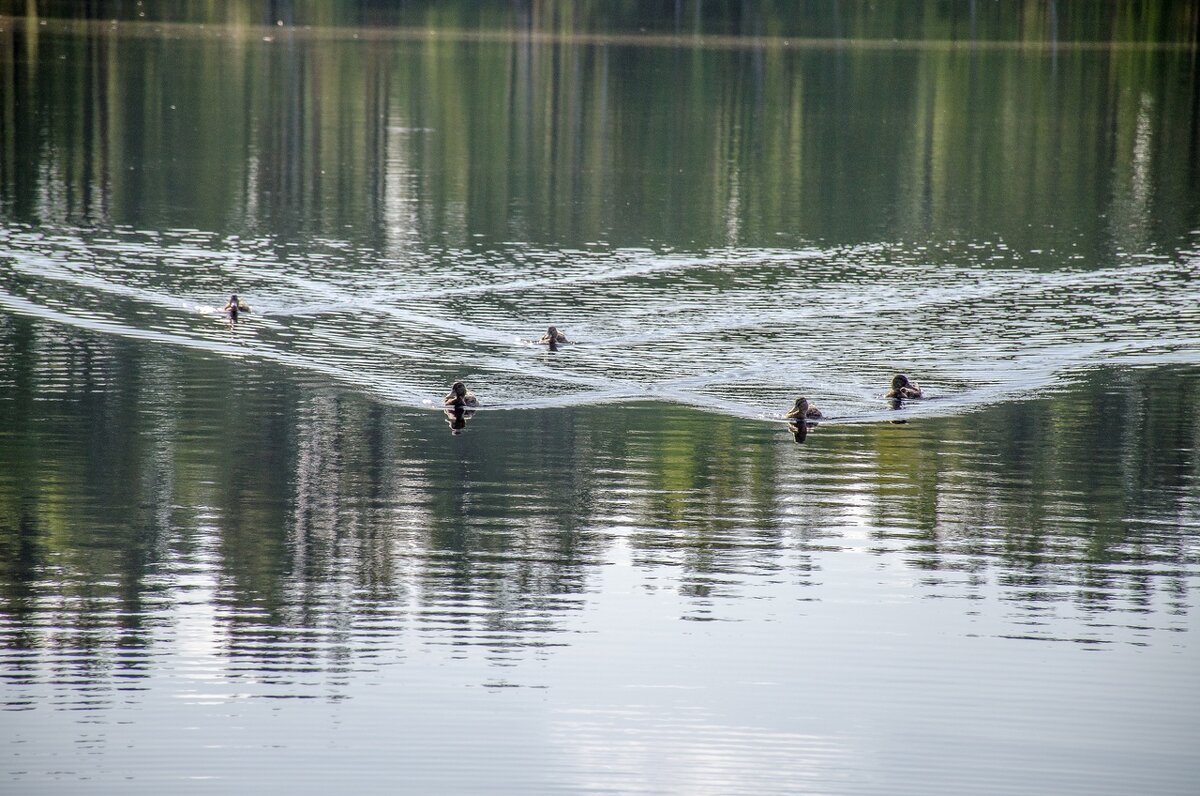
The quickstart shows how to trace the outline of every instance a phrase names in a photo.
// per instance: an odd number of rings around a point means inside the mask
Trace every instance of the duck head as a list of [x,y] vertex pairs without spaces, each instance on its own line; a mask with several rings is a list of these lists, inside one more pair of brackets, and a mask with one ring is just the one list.
[[795,400],[793,407],[785,416],[788,417],[796,417],[803,418],[805,417],[809,407],[809,403],[805,397],[800,397]]
[[908,378],[905,374],[896,374],[893,378],[891,382],[892,389],[897,391],[909,386],[910,382]]

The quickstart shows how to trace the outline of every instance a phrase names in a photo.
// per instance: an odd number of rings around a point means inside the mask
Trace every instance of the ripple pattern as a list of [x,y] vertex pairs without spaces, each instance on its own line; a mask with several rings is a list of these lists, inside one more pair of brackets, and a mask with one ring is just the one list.
[[[820,397],[825,413],[841,419],[878,419],[887,380],[896,369],[917,373],[934,398],[916,411],[943,414],[986,403],[1012,392],[1040,390],[1095,364],[1196,362],[1200,357],[1200,259],[1184,249],[1168,255],[1127,255],[1112,263],[1080,263],[1053,252],[1015,253],[1001,243],[953,242],[940,247],[877,243],[846,247],[682,252],[607,248],[542,249],[515,241],[498,248],[409,251],[401,261],[336,240],[313,240],[303,247],[182,230],[168,232],[37,230],[10,224],[0,229],[0,304],[5,310],[110,334],[205,350],[222,356],[266,360],[338,380],[399,404],[415,406],[438,399],[448,381],[466,377],[491,407],[583,405],[633,399],[669,400],[748,417],[775,415],[798,392]],[[531,343],[550,322],[568,331],[576,343],[552,354]],[[235,290],[256,310],[234,326],[225,321],[218,307]]]

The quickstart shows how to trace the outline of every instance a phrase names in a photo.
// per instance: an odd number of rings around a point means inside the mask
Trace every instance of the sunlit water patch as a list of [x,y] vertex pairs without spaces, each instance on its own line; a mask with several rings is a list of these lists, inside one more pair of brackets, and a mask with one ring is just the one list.
[[[407,406],[438,399],[450,379],[465,378],[490,406],[550,406],[645,398],[671,400],[744,416],[773,416],[797,394],[807,394],[835,419],[878,418],[887,410],[881,398],[892,372],[905,370],[924,382],[932,399],[909,411],[940,414],[1049,386],[1082,367],[1130,362],[1196,362],[1200,355],[1200,257],[1186,249],[1166,254],[1127,254],[1109,263],[1082,262],[1052,251],[1014,252],[1002,243],[976,242],[915,246],[898,243],[688,252],[609,248],[545,249],[516,242],[474,249],[419,249],[398,258],[330,239],[283,245],[271,240],[245,240],[192,230],[152,233],[130,230],[33,229],[9,223],[0,233],[0,302],[6,310],[80,327],[313,371]],[[533,343],[549,324],[556,324],[575,341],[555,353]],[[248,300],[254,311],[231,325],[220,310],[229,292]]]

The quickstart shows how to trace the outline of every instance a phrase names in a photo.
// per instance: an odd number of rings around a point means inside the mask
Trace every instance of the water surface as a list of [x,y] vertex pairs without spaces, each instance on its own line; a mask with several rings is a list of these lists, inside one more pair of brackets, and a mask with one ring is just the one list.
[[[333,36],[279,26],[4,21],[0,22],[0,686],[3,777],[23,793],[273,791],[731,793],[1191,793],[1200,771],[1194,600],[1200,581],[1200,206],[1195,54],[1184,46],[974,47],[675,42],[555,36],[380,35],[379,29],[338,28]],[[464,377],[485,403],[457,429],[437,405],[451,380]],[[893,411],[882,396],[897,369],[919,378],[931,397]],[[802,393],[829,415],[814,428],[790,428],[779,415]],[[578,341],[554,353],[532,343],[552,322]],[[254,308],[233,324],[219,310],[234,290]]]

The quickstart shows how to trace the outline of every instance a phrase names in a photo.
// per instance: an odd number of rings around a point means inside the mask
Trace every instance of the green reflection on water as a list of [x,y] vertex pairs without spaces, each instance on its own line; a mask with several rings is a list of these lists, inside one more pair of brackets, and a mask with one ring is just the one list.
[[514,241],[698,248],[828,242],[985,240],[1087,260],[1099,254],[1179,246],[1195,227],[1198,175],[1197,70],[1192,50],[1121,49],[1050,52],[898,48],[793,50],[777,47],[719,50],[528,40],[472,41],[434,35],[412,40],[326,38],[291,32],[231,36],[198,28],[29,26],[15,20],[2,27],[8,57],[0,60],[4,133],[0,156],[0,208],[14,220],[159,229],[186,227],[242,235],[352,238],[401,255],[412,246]]
[[[1198,370],[1187,362],[1200,172],[1194,3],[676,3],[643,24],[645,3],[407,4],[397,17],[373,3],[270,3],[290,24],[414,27],[307,30],[274,25],[266,3],[153,4],[151,11],[217,24],[116,26],[103,19],[113,7],[94,2],[92,24],[0,19],[0,673],[7,707],[6,775],[159,785],[147,763],[297,784],[315,738],[337,750],[369,748],[372,762],[328,766],[334,776],[390,779],[418,756],[432,793],[450,768],[472,781],[634,782],[640,757],[613,776],[610,739],[680,760],[715,793],[785,791],[801,776],[861,793],[864,781],[914,783],[908,792],[961,792],[993,779],[999,760],[1004,790],[1163,791],[1192,784],[1194,579],[1200,569]],[[319,357],[340,325],[368,359],[377,281],[428,290],[414,262],[490,267],[505,281],[539,271],[530,251],[586,277],[637,258],[569,264],[573,250],[650,249],[685,256],[738,247],[708,267],[634,279],[632,323],[698,293],[718,305],[738,288],[785,308],[814,248],[824,282],[881,287],[873,312],[904,317],[879,269],[947,264],[912,294],[966,286],[999,257],[1008,270],[987,285],[1001,307],[946,301],[924,312],[941,341],[1036,334],[1042,354],[1058,330],[1084,351],[1137,338],[1125,327],[1088,335],[1121,305],[1121,278],[1150,255],[1121,323],[1164,330],[1161,347],[1137,347],[1151,368],[1055,369],[1036,398],[1000,390],[907,424],[822,422],[798,446],[783,421],[751,421],[655,402],[477,413],[458,436],[440,412],[390,404],[382,372],[427,364]],[[428,357],[424,388],[484,347],[518,365],[470,372],[541,386],[536,373],[588,360],[524,360],[510,327],[531,298],[509,290],[456,337],[432,343],[472,301],[455,295],[431,323],[397,322],[384,342]],[[234,271],[232,253],[277,248],[262,288],[280,310],[337,304],[336,280],[359,276],[357,303],[311,322],[249,324],[240,338],[195,308]],[[849,354],[860,405],[876,401],[865,385],[906,353],[867,317],[833,348]],[[812,397],[822,369],[802,358],[777,379],[731,358],[733,394],[772,412],[776,393],[801,382]],[[774,343],[744,319],[692,311],[717,331],[674,355],[705,371],[715,346],[748,337]],[[950,400],[965,384],[991,383],[1016,348],[977,347],[953,381],[916,374]],[[531,703],[463,697],[464,685],[548,684],[556,709],[501,726]],[[245,697],[328,697],[333,709],[277,711]],[[238,345],[264,337],[296,367],[242,357]],[[537,744],[540,720],[566,748],[549,765]],[[577,298],[574,309],[604,315],[613,294]],[[289,277],[323,285],[317,296],[297,296]],[[869,38],[786,44],[780,36]],[[180,723],[205,730],[164,742]]]
[[272,368],[100,339],[10,317],[1,327],[0,538],[5,614],[17,619],[49,596],[62,602],[56,622],[84,627],[100,615],[136,625],[145,601],[177,599],[191,571],[214,570],[218,602],[263,613],[273,625],[305,624],[343,598],[362,608],[407,595],[430,605],[482,602],[509,629],[553,621],[624,548],[636,566],[696,599],[695,611],[720,614],[720,599],[736,599],[763,577],[793,572],[796,554],[836,550],[872,552],[897,565],[941,574],[926,585],[966,597],[989,579],[1000,583],[1000,598],[1033,611],[1044,601],[1066,601],[1085,611],[1187,612],[1187,582],[1197,567],[1198,385],[1195,369],[1099,371],[1044,399],[999,405],[962,416],[868,425],[818,425],[798,447],[783,423],[754,423],[670,405],[636,404],[542,411],[479,412],[461,436],[451,435],[440,413],[398,409],[358,395],[296,381]]

